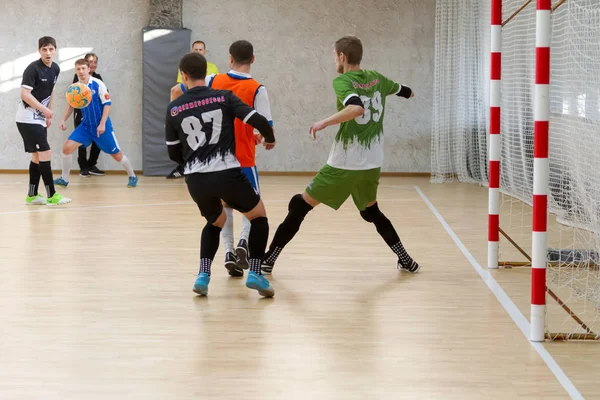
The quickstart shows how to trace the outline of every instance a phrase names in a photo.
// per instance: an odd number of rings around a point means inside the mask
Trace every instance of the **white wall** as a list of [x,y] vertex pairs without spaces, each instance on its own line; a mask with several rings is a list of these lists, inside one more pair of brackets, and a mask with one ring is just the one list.
[[[331,44],[344,34],[357,34],[365,45],[362,67],[374,69],[413,88],[417,97],[411,100],[389,98],[386,112],[386,152],[385,171],[429,171],[434,45],[435,0],[367,0],[360,2],[348,0],[289,0],[230,0],[226,2],[210,3],[184,0],[184,26],[193,30],[192,38],[206,41],[209,52],[208,56],[224,73],[228,68],[228,46],[236,39],[246,39],[254,43],[257,59],[252,74],[269,89],[279,146],[272,152],[258,151],[258,165],[261,170],[315,171],[325,162],[335,131],[333,126],[322,132],[316,143],[309,139],[308,126],[336,111],[332,83],[335,73]],[[13,72],[8,63],[37,51],[37,38],[44,35],[54,36],[58,40],[59,57],[78,56],[77,49],[66,55],[65,48],[82,48],[81,55],[91,48],[100,58],[98,70],[105,79],[113,100],[112,117],[119,142],[137,169],[141,169],[141,104],[142,82],[141,59],[141,30],[148,22],[148,0],[111,0],[83,3],[70,0],[45,0],[43,13],[31,22],[31,10],[39,7],[39,1],[25,0],[4,5],[0,20],[0,89],[10,85],[5,79],[9,69],[16,88],[0,94],[0,169],[26,169],[29,162],[13,119],[19,95],[20,75],[28,63],[19,64]],[[64,68],[56,87],[57,102],[54,110],[60,118],[65,106],[63,93],[73,78],[72,62],[68,71]],[[55,153],[52,166],[59,167],[59,149],[68,134],[54,126],[49,129],[50,143]],[[101,155],[100,168],[121,169],[106,155]]]

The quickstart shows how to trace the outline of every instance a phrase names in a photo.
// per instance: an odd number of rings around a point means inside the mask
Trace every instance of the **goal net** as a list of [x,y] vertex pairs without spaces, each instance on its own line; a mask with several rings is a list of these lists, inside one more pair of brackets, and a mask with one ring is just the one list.
[[[600,2],[596,0],[555,0],[551,20],[550,61],[549,170],[546,270],[547,288],[546,333],[549,338],[595,339],[600,329],[600,158],[600,22]],[[536,98],[536,1],[502,0],[503,25],[501,29],[500,138],[500,177],[499,225],[504,235],[500,235],[499,266],[530,267],[532,252],[532,211],[534,188],[534,130]],[[471,87],[457,90],[479,91],[463,102],[457,102],[452,93],[439,92],[442,98],[434,104],[432,182],[444,182],[451,180],[488,184],[489,172],[480,177],[472,172],[473,160],[485,167],[489,154],[490,137],[478,130],[478,143],[467,142],[464,134],[443,127],[450,126],[440,115],[455,115],[465,126],[481,125],[480,119],[472,119],[460,109],[474,107],[489,108],[489,76],[482,73]],[[438,51],[438,46],[466,46],[483,41],[488,44],[492,38],[481,31],[484,24],[489,31],[490,8],[482,9],[476,2],[455,0],[456,7],[478,7],[479,18],[462,40],[451,44],[445,36],[436,36],[436,88],[442,83],[447,65],[460,64],[463,60],[452,60],[450,48]],[[480,42],[477,46],[479,55],[470,61],[489,70],[490,47]],[[530,273],[521,273],[520,278],[529,282]],[[491,125],[486,120],[486,134]],[[470,72],[456,71],[460,75]],[[443,147],[439,143],[451,143]]]

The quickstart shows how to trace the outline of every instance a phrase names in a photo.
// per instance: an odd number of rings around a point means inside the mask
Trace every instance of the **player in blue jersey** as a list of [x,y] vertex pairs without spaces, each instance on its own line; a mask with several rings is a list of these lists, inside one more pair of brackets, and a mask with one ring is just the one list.
[[[74,63],[79,82],[87,85],[92,91],[92,100],[90,104],[81,110],[83,117],[81,123],[71,134],[63,146],[62,159],[62,176],[55,180],[55,184],[65,187],[68,185],[71,162],[71,155],[81,145],[87,147],[94,141],[102,151],[110,155],[118,162],[122,164],[129,176],[128,187],[136,187],[138,180],[131,164],[127,157],[122,153],[117,142],[109,115],[111,107],[111,100],[107,88],[102,81],[91,76],[88,61],[84,59],[79,59]],[[66,121],[75,109],[68,105],[59,128],[66,131]]]

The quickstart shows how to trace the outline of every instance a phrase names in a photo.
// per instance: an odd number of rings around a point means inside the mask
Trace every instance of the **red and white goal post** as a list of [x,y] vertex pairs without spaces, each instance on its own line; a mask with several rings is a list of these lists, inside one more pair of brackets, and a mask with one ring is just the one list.
[[[488,160],[488,182],[489,190],[488,213],[488,268],[496,269],[505,264],[500,262],[499,247],[501,233],[529,262],[511,262],[506,264],[531,267],[530,341],[543,341],[548,338],[579,339],[599,339],[599,335],[594,333],[552,290],[548,289],[546,279],[549,249],[548,243],[549,189],[550,166],[549,161],[550,141],[551,98],[550,87],[551,71],[552,13],[569,0],[559,0],[553,5],[551,0],[523,0],[518,8],[508,10],[512,14],[503,21],[503,0],[491,0],[491,15],[489,120],[488,143],[489,147]],[[502,94],[502,50],[503,28],[534,2],[535,6],[535,48],[528,47],[526,51],[535,52],[535,82],[531,107],[533,118],[533,181],[526,202],[531,206],[531,242],[530,255],[525,251],[501,229],[501,162],[507,149],[503,149],[503,122],[500,118],[513,119],[507,110],[501,118],[502,113],[503,95],[511,96],[511,93]],[[546,292],[550,295],[569,315],[578,325],[579,333],[559,334],[547,334]],[[532,84],[531,80],[518,83],[524,87]],[[515,2],[511,0],[510,5],[514,8]],[[580,10],[575,7],[571,13]],[[530,18],[532,10],[528,9]],[[600,6],[597,11],[600,17]]]

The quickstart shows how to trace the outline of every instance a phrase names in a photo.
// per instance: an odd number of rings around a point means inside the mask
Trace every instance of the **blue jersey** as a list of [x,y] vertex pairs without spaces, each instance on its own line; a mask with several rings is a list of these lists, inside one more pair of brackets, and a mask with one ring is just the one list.
[[[82,115],[82,124],[88,128],[93,128],[95,130],[100,123],[102,117],[104,106],[111,105],[111,99],[105,84],[100,80],[91,76],[87,86],[92,90],[92,101],[86,108],[81,109]],[[108,118],[106,124],[110,126],[110,118]]]

